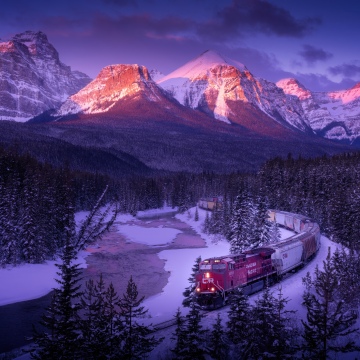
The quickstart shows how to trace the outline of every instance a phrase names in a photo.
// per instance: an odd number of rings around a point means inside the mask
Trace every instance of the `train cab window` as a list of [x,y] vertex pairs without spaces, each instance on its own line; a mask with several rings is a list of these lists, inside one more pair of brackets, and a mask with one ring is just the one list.
[[211,264],[201,264],[199,268],[201,269],[199,270],[211,270]]
[[226,269],[226,264],[222,263],[216,263],[218,264],[213,264],[212,269],[216,271],[217,269],[217,271],[221,271]]
[[234,264],[233,263],[229,263],[228,265],[228,269],[230,270],[234,270]]

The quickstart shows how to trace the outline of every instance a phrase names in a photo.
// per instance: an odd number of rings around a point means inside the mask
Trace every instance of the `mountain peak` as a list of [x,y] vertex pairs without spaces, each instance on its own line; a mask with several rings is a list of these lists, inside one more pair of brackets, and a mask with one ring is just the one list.
[[168,79],[181,78],[196,78],[200,75],[206,74],[213,68],[219,66],[230,66],[235,68],[242,72],[247,70],[245,66],[239,62],[226,57],[213,50],[207,50],[200,55],[158,81],[160,83],[167,81]]
[[298,96],[297,97],[301,100],[303,100],[308,98],[311,97],[311,92],[303,85],[297,80],[293,78],[287,78],[280,80],[276,83],[277,87],[281,88],[284,92],[285,94]]
[[77,93],[68,98],[55,115],[60,116],[71,114],[80,113],[90,114],[107,112],[111,109],[122,99],[126,98],[143,96],[148,100],[152,102],[157,102],[162,95],[160,90],[150,77],[147,67],[135,64],[116,64],[104,67],[95,79]]
[[13,41],[14,40],[22,42],[30,42],[39,41],[44,41],[48,42],[48,38],[47,38],[46,34],[41,31],[33,31],[29,30],[22,33],[17,34],[13,37]]

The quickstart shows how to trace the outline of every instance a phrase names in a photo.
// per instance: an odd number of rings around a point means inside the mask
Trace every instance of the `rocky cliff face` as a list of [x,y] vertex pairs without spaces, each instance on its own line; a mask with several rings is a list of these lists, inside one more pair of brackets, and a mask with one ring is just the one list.
[[360,82],[352,88],[347,90],[331,92],[312,92],[307,89],[295,79],[283,79],[277,83],[277,86],[283,89],[286,94],[296,97],[300,102],[304,112],[304,116],[313,130],[320,135],[330,139],[352,142],[356,139],[360,137]]
[[0,119],[5,120],[25,121],[41,113],[46,110],[57,107],[69,96],[77,92],[92,80],[86,75],[77,71],[71,71],[70,67],[63,64],[59,59],[59,55],[55,48],[49,43],[45,34],[41,32],[36,32],[29,31],[16,35],[11,40],[4,42],[0,42]]
[[149,101],[154,102],[160,101],[164,94],[152,80],[148,71],[144,66],[134,65],[111,65],[103,68],[97,77],[90,83],[76,94],[69,97],[56,113],[55,116],[59,116],[79,113],[88,114],[102,113],[110,111],[121,99],[138,97],[142,97]]
[[262,79],[255,78],[244,65],[233,60],[224,57],[213,51],[207,51],[200,56],[159,80],[158,84],[185,106],[200,110],[212,115],[216,119],[226,122],[239,122],[237,113],[233,108],[234,103],[250,104],[283,125],[289,124],[303,131],[308,131],[309,127],[304,117],[303,110],[298,100],[285,94],[282,89],[278,88],[275,84]]

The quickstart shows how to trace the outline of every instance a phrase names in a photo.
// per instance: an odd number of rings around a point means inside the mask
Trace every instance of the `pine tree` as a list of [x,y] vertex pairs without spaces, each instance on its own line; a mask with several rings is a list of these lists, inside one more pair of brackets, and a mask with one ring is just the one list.
[[201,323],[202,316],[199,309],[193,301],[189,312],[186,316],[187,320],[186,333],[186,346],[185,355],[184,359],[203,359],[205,351],[204,346],[204,337],[205,331],[202,326]]
[[339,279],[335,269],[334,264],[331,260],[330,247],[327,258],[323,263],[323,270],[320,270],[318,266],[316,267],[313,280],[308,272],[306,276],[303,280],[306,290],[303,296],[305,306],[307,310],[307,320],[302,322],[304,329],[304,343],[303,347],[304,355],[309,358],[327,359],[330,353],[346,352],[356,350],[357,348],[351,336],[358,332],[354,327],[357,316],[356,312],[345,308],[345,304],[343,300],[336,297]]
[[183,294],[185,298],[182,303],[183,303],[183,306],[188,307],[189,307],[194,300],[194,293],[196,286],[196,282],[195,277],[198,271],[199,271],[199,267],[201,260],[201,256],[198,256],[196,259],[192,268],[192,272],[189,278],[188,277],[189,285],[185,290]]
[[253,204],[251,200],[249,195],[245,192],[238,195],[234,203],[234,206],[232,216],[230,220],[228,239],[231,245],[230,250],[232,254],[242,252],[245,250],[253,248],[253,235],[252,233],[254,217]]
[[55,280],[59,283],[59,288],[54,289],[54,293],[51,305],[47,310],[47,314],[43,315],[41,324],[50,331],[41,333],[35,330],[34,338],[35,346],[32,352],[32,357],[36,359],[65,358],[75,359],[80,358],[81,339],[79,326],[80,320],[79,314],[80,306],[79,299],[82,294],[80,291],[80,283],[79,285],[81,271],[78,264],[73,263],[76,258],[74,248],[71,242],[74,235],[73,229],[67,229],[67,240],[61,258],[61,263],[56,265],[59,269],[58,274],[60,278]]
[[252,319],[253,335],[251,340],[252,344],[251,355],[254,358],[265,358],[274,357],[273,350],[273,343],[279,340],[275,331],[275,325],[277,321],[277,314],[276,301],[269,288],[265,288],[262,294],[255,302],[255,304],[252,310]]
[[213,359],[218,360],[228,359],[229,346],[227,337],[221,321],[220,312],[217,315],[216,321],[213,326],[213,328],[209,336],[208,341],[207,351]]
[[205,220],[204,219],[203,229],[204,233],[210,234],[210,218],[209,213],[210,212],[206,211]]
[[[107,339],[106,344],[106,352],[107,358],[112,359],[124,358],[125,360],[127,354],[124,348],[124,342],[126,338],[126,326],[125,321],[122,316],[123,309],[122,308],[122,299],[120,299],[111,282],[103,296],[104,308],[100,315],[101,322],[100,323],[98,329],[104,331],[104,334]],[[99,297],[103,295],[99,292]]]
[[332,258],[332,262],[338,277],[337,299],[343,299],[345,307],[354,308],[358,307],[360,304],[359,294],[360,284],[360,253],[358,253],[353,250],[345,250],[344,248],[340,250],[336,249]]
[[175,358],[181,360],[186,358],[187,340],[187,334],[185,326],[185,319],[181,314],[180,308],[178,308],[176,313],[174,317],[175,317],[176,325],[175,331],[172,335],[171,339],[176,341],[175,342],[175,347],[170,350],[174,353]]
[[273,339],[270,351],[274,356],[274,358],[279,360],[286,359],[293,359],[294,355],[298,348],[298,339],[299,333],[294,316],[295,311],[286,310],[286,306],[289,301],[288,299],[283,297],[281,286],[278,290],[278,296],[275,300],[275,315],[273,331],[274,333],[274,339]]
[[[80,323],[82,335],[82,357],[91,360],[111,358],[115,354],[120,350],[122,324],[118,321],[119,309],[114,312],[114,305],[116,306],[117,295],[111,289],[105,290],[105,285],[101,274],[100,277],[96,284],[91,279],[86,283],[84,293],[81,299],[81,309],[83,313]],[[106,301],[110,302],[107,305]]]
[[247,359],[252,350],[253,345],[252,340],[253,336],[252,317],[251,305],[250,307],[248,296],[244,294],[242,289],[238,289],[230,298],[230,309],[228,312],[229,321],[227,323],[227,336],[234,345],[233,350],[240,358]]
[[271,238],[270,232],[271,230],[271,224],[269,220],[268,209],[267,203],[266,199],[262,196],[263,197],[259,197],[255,211],[254,226],[252,237],[252,248],[260,247],[266,243],[270,242]]
[[150,336],[151,332],[151,328],[140,323],[136,319],[144,318],[149,310],[144,310],[144,306],[140,306],[145,297],[138,298],[138,292],[137,287],[131,276],[128,283],[126,292],[120,301],[121,313],[121,318],[124,325],[124,340],[122,359],[142,359],[145,354],[147,354],[162,341],[162,339],[156,340],[154,336]]
[[275,220],[272,222],[271,223],[269,233],[270,236],[269,241],[271,243],[277,243],[281,238],[280,230],[278,225]]
[[194,221],[199,221],[199,219],[198,206],[196,206],[194,218]]

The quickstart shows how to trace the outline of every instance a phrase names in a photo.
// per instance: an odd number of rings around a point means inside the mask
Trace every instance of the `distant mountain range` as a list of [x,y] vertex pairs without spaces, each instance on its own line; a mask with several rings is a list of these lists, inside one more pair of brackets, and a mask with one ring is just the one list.
[[[145,66],[122,64],[106,66],[92,82],[86,75],[74,71],[60,62],[58,54],[42,32],[27,32],[15,36],[11,41],[0,43],[0,79],[0,119],[20,121],[30,120],[32,134],[38,133],[63,140],[78,146],[92,147],[120,154],[128,154],[149,168],[161,170],[218,171],[254,170],[266,159],[291,152],[295,155],[310,156],[336,153],[352,149],[342,143],[356,145],[360,143],[360,84],[349,90],[329,93],[310,92],[294,79],[283,79],[276,84],[254,77],[244,65],[212,51],[207,51],[166,76],[155,70],[149,71]],[[338,140],[337,144],[325,139]]]

